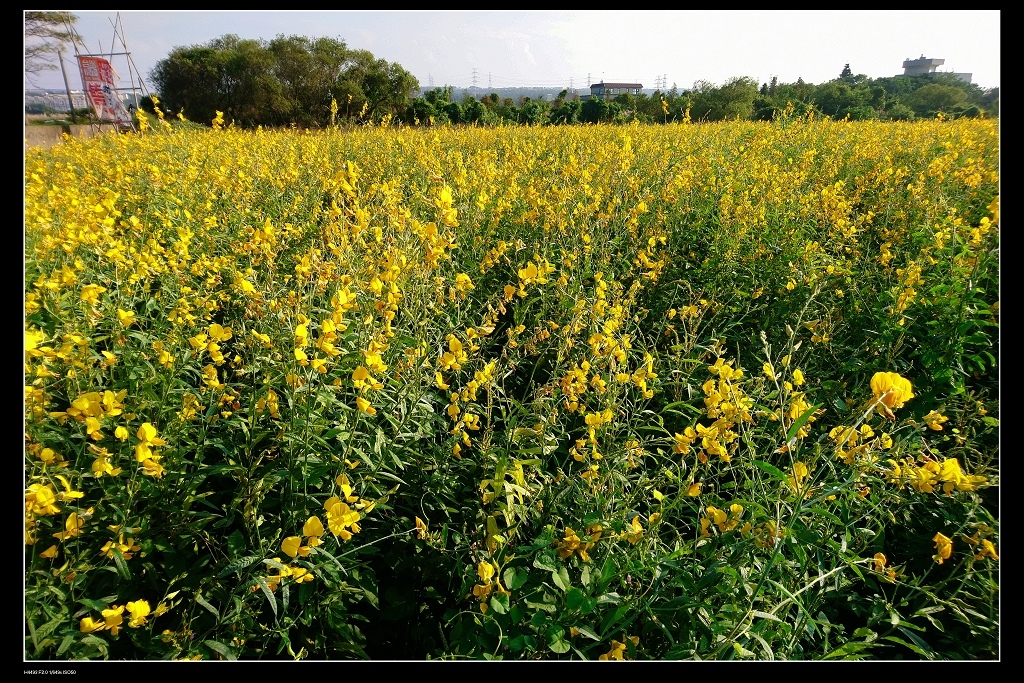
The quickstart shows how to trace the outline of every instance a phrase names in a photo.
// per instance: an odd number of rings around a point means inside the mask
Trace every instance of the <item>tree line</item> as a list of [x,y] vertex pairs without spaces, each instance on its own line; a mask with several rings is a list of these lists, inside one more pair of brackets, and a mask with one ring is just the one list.
[[434,89],[411,103],[404,119],[409,124],[467,123],[486,125],[506,123],[533,124],[624,123],[635,121],[651,123],[745,120],[771,120],[781,115],[802,116],[811,111],[836,119],[867,120],[910,120],[916,118],[932,118],[940,112],[949,117],[998,116],[998,88],[984,89],[947,74],[931,74],[870,79],[863,75],[847,75],[819,85],[806,83],[801,79],[794,83],[779,83],[776,78],[759,86],[752,78],[736,77],[719,86],[706,81],[697,81],[692,89],[680,91],[676,88],[651,94],[621,94],[610,100],[575,96],[564,90],[552,101],[523,97],[517,102],[494,93],[480,98],[465,96],[460,103],[453,100],[451,87]]
[[998,116],[998,88],[986,90],[945,73],[875,78],[854,74],[847,63],[837,78],[815,86],[799,79],[794,83],[779,83],[776,77],[760,85],[749,77],[735,77],[720,85],[701,80],[685,91],[674,88],[649,94],[622,94],[610,100],[561,92],[553,101],[523,96],[516,101],[493,93],[479,98],[467,95],[457,101],[450,85],[417,95],[419,82],[399,65],[377,59],[366,50],[352,50],[336,39],[279,36],[269,42],[226,35],[205,45],[176,48],[149,74],[165,107],[172,112],[182,111],[190,120],[208,122],[220,111],[238,126],[279,126],[324,127],[334,124],[379,121],[385,117],[411,125],[467,124],[484,125],[555,125],[597,123],[662,123],[686,121],[770,120],[782,114],[802,116],[810,111],[837,119],[866,120],[908,120],[920,117]]

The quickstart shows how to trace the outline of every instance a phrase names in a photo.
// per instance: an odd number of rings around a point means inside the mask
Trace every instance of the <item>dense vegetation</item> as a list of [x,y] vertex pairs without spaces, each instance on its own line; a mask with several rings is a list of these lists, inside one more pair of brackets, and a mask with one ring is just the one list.
[[912,120],[916,118],[933,118],[940,113],[949,116],[998,116],[998,88],[986,90],[947,74],[937,73],[917,76],[900,76],[870,79],[863,75],[847,75],[820,85],[808,84],[799,79],[796,83],[781,84],[775,79],[760,86],[751,78],[734,78],[719,86],[699,80],[692,89],[680,91],[674,87],[668,91],[637,95],[623,94],[609,100],[561,91],[553,100],[523,96],[517,101],[493,93],[479,98],[467,96],[456,102],[452,87],[436,88],[413,100],[403,119],[408,123],[466,123],[492,125],[501,123],[540,124],[623,123],[631,122],[654,123],[736,120],[770,120],[779,115],[802,115],[810,111],[836,119],[867,120]]
[[868,120],[906,120],[944,116],[998,116],[998,88],[986,90],[945,73],[872,79],[851,73],[848,64],[837,78],[821,85],[771,82],[760,85],[746,77],[733,78],[720,86],[700,80],[690,90],[618,95],[612,101],[562,92],[552,101],[522,95],[518,101],[492,93],[478,99],[468,95],[458,101],[451,86],[435,88],[413,98],[419,87],[418,81],[398,65],[379,60],[366,50],[351,50],[337,40],[279,36],[271,41],[243,40],[228,34],[205,45],[176,48],[158,64],[151,77],[165,109],[199,121],[211,121],[219,110],[228,121],[242,127],[295,125],[322,129],[339,121],[376,122],[386,117],[412,125],[455,124],[497,125],[501,124],[660,123],[696,121],[771,120],[778,115],[799,116],[811,111],[837,119]]
[[538,127],[362,126],[353,129],[244,131],[214,111],[211,128],[174,120],[160,109],[139,134],[109,135],[27,152],[25,174],[25,658],[32,659],[512,658],[635,659],[995,659],[999,644],[998,129],[992,120],[942,117],[917,122],[843,122],[792,112],[763,121]]
[[331,108],[332,102],[341,103],[341,117],[373,121],[403,113],[408,106],[410,93],[419,88],[414,77],[398,65],[376,58],[367,50],[350,50],[343,42],[328,38],[278,37],[269,41],[246,39],[227,34],[207,44],[176,48],[158,63],[150,76],[164,107],[173,112],[182,112],[192,120],[211,121],[219,110],[239,126],[282,126],[325,127],[339,114]]

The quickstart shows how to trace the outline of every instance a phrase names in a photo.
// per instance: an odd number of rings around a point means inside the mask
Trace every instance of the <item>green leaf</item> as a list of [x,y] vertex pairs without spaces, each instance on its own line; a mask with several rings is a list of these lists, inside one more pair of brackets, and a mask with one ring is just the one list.
[[232,649],[227,644],[212,640],[205,640],[204,644],[212,650],[223,656],[226,660],[236,660],[237,658]]
[[97,612],[101,612],[108,607],[108,603],[101,600],[93,599],[83,597],[78,600],[79,603],[88,607]]
[[934,652],[928,643],[923,640],[916,634],[906,628],[902,625],[896,627],[923,651],[926,652],[929,659],[934,658]]
[[121,552],[118,548],[112,548],[112,554],[115,565],[122,580],[127,581],[131,579],[131,572]]
[[789,478],[783,471],[768,463],[755,459],[752,460],[753,464],[770,475],[774,478],[781,481],[785,481]]
[[776,616],[772,614],[757,610],[751,610],[752,617],[753,616],[778,622],[783,622],[783,620]]
[[605,560],[598,583],[601,587],[607,585],[615,576],[617,568],[611,557],[609,557]]
[[799,430],[807,421],[821,406],[821,403],[810,407],[792,424],[787,433],[786,442],[789,443],[794,439]]
[[509,642],[509,649],[513,652],[521,652],[525,650],[532,650],[536,649],[536,636],[524,635],[521,634],[513,638]]
[[748,650],[738,643],[734,641],[733,647],[737,654],[741,657],[747,658],[756,656],[754,652]]
[[538,554],[534,559],[533,566],[540,569],[556,572],[559,567],[559,563],[556,561],[554,552],[550,551],[546,551]]
[[571,584],[566,567],[562,567],[556,572],[552,572],[551,574],[553,582],[563,591],[569,591]]
[[585,601],[585,595],[577,588],[573,587],[568,590],[566,597],[566,604],[569,610],[578,610]]
[[566,652],[570,649],[571,645],[565,638],[565,630],[562,626],[556,625],[552,625],[547,631],[548,647],[554,652],[561,654]]
[[913,643],[908,642],[896,636],[883,636],[881,640],[886,640],[900,644],[929,660],[934,659],[934,655],[924,650],[919,646]]
[[82,638],[81,643],[84,645],[90,645],[97,648],[105,657],[108,652],[108,646],[106,640],[91,634],[87,634]]
[[71,634],[66,635],[58,649],[57,648],[56,655],[58,656],[62,655],[67,649],[75,640],[75,636]]
[[256,577],[259,586],[267,599],[270,605],[276,621],[278,616],[276,599],[265,580],[261,575]]
[[874,647],[873,643],[855,641],[846,643],[823,656],[823,659],[862,659],[866,656],[858,654],[862,651]]
[[600,641],[600,636],[594,631],[590,627],[582,625],[576,625],[575,627],[578,632],[582,635],[586,637],[596,641]]
[[499,593],[492,596],[490,600],[490,606],[497,614],[506,614],[509,609],[509,596],[503,593]]
[[195,597],[197,603],[212,613],[216,617],[219,619],[220,615],[218,610],[204,598],[201,594],[197,593]]
[[261,558],[260,556],[245,556],[231,562],[218,574],[218,578],[222,578],[231,574],[236,573],[258,562]]
[[528,570],[525,568],[518,572],[515,568],[509,567],[504,573],[505,586],[510,590],[516,590],[526,583],[528,579]]

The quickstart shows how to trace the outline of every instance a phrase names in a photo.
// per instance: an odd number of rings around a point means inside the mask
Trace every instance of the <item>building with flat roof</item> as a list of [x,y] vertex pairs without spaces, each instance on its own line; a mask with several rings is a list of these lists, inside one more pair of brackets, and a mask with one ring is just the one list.
[[[908,58],[903,62],[904,76],[919,75],[924,75],[936,72],[936,68],[944,64],[945,59],[927,58],[922,55],[917,59],[912,59]],[[943,72],[960,79],[968,83],[972,80],[972,73],[959,73]]]
[[590,85],[591,95],[607,100],[610,100],[621,94],[630,94],[636,96],[640,95],[643,87],[640,83],[608,83],[602,82]]

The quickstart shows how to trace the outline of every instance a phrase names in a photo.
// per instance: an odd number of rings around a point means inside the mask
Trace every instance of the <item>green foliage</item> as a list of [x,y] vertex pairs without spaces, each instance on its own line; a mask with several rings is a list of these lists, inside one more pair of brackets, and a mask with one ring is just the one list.
[[327,127],[332,122],[331,101],[336,102],[343,121],[378,121],[384,117],[404,115],[410,103],[409,95],[419,87],[415,79],[398,65],[376,58],[366,50],[349,50],[344,42],[326,38],[280,36],[268,42],[225,35],[204,45],[176,48],[153,69],[152,79],[169,111],[182,111],[193,121],[211,121],[219,110],[230,121],[244,127],[277,126]]

